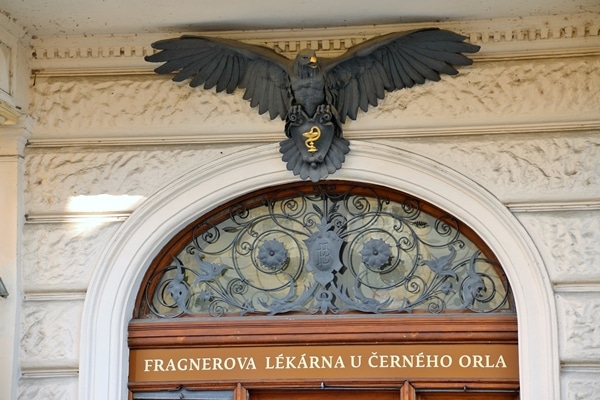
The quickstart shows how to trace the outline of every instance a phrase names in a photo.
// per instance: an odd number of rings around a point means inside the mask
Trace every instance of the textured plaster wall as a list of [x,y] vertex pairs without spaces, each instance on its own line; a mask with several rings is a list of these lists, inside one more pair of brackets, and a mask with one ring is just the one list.
[[[377,140],[428,157],[463,173],[509,206],[518,204],[514,212],[538,247],[554,285],[559,325],[559,347],[562,365],[561,399],[600,399],[597,375],[600,370],[600,325],[597,321],[600,303],[600,210],[597,206],[572,207],[582,202],[597,205],[600,198],[600,132],[591,130],[523,133],[510,128],[511,124],[594,120],[600,118],[600,57],[579,57],[571,59],[548,59],[481,63],[462,70],[459,76],[390,95],[379,107],[346,126],[346,135],[362,141],[356,131],[435,126],[507,125],[507,134],[422,137]],[[25,296],[22,319],[20,399],[76,399],[81,312],[95,260],[121,224],[120,219],[75,219],[88,210],[73,206],[79,201],[97,198],[107,204],[109,198],[130,201],[121,205],[110,203],[106,213],[128,213],[164,185],[202,164],[256,145],[245,143],[228,145],[102,146],[27,148],[25,159],[25,202],[29,220],[24,232],[22,259]],[[237,132],[251,136],[257,132],[280,132],[284,124],[257,115],[240,97],[193,90],[152,75],[131,76],[39,77],[32,88],[32,114],[38,119],[32,138],[112,138],[181,135],[217,135],[223,132]],[[538,204],[554,204],[542,209]]]
[[[539,61],[482,62],[473,66],[462,68],[457,76],[443,76],[442,81],[390,93],[380,105],[366,113],[360,113],[358,119],[347,123],[345,131],[434,127],[556,122],[600,119],[600,81],[596,79],[600,64],[598,57],[577,57],[572,59],[554,59]],[[222,133],[238,132],[250,135],[263,132],[283,131],[281,123],[271,122],[266,115],[259,116],[242,97],[242,91],[233,96],[211,91],[190,90],[186,83],[173,83],[166,76],[146,75],[116,77],[38,77],[33,88],[32,111],[38,122],[32,139],[55,138],[118,137],[136,135],[183,135],[198,134],[216,136]]]

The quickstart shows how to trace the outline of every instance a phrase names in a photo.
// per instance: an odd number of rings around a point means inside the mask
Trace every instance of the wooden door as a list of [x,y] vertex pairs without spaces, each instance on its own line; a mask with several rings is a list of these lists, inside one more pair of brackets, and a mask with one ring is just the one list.
[[248,400],[518,400],[519,396],[518,392],[482,392],[475,393],[463,392],[418,392],[403,390],[380,390],[372,387],[372,389],[318,390],[320,389],[302,390],[296,390],[274,389],[250,391],[248,394]]
[[456,392],[452,393],[419,393],[416,397],[417,400],[518,400],[519,396],[518,392],[499,393],[489,392],[473,393]]
[[329,389],[301,390],[264,390],[250,391],[248,400],[400,400],[400,390],[381,390],[373,389],[369,390],[361,389],[356,389],[334,390]]

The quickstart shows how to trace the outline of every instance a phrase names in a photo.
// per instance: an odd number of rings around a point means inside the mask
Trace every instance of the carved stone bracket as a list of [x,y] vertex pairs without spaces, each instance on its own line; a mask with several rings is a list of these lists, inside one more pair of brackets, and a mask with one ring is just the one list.
[[[0,157],[21,157],[28,140],[31,135],[33,123],[33,119],[30,117],[23,117],[10,124],[0,124]],[[1,108],[2,104],[0,101],[0,117],[3,112]]]
[[7,103],[7,102],[0,100],[0,126],[5,125],[15,125],[18,121],[21,114],[18,110]]

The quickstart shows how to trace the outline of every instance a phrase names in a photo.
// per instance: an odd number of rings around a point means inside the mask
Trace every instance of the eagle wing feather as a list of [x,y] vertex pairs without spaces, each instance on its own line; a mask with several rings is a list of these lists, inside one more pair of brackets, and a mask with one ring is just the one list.
[[435,28],[429,28],[415,31],[387,34],[364,42],[352,47],[341,56],[323,61],[328,79],[328,88],[331,92],[341,123],[345,122],[346,116],[356,120],[359,108],[366,112],[369,106],[376,106],[378,101],[384,98],[385,92],[412,87],[416,84],[424,84],[427,80],[440,81],[440,74],[454,75],[458,72],[453,66],[471,65],[472,61],[461,53],[473,53],[479,51],[479,46],[464,42],[466,37],[452,32]]
[[215,88],[216,92],[232,93],[236,88],[245,89],[244,99],[250,100],[252,108],[258,106],[260,115],[268,111],[271,119],[278,117],[284,120],[287,115],[289,100],[289,72],[292,61],[266,47],[252,45],[232,40],[199,36],[184,36],[177,38],[164,40],[153,43],[152,47],[159,51],[146,57],[147,62],[165,62],[155,69],[156,73],[163,74],[174,73],[173,81],[181,82],[189,79],[192,87],[203,85],[205,89]]

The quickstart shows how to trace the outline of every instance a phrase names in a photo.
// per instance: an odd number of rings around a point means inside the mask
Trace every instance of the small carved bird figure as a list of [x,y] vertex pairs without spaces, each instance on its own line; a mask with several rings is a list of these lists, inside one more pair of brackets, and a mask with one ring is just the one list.
[[204,261],[197,258],[197,262],[200,267],[198,275],[194,282],[194,284],[201,282],[211,281],[220,276],[221,276],[226,269],[232,268],[224,264],[216,264]]
[[450,247],[450,252],[448,255],[440,257],[432,257],[431,260],[423,260],[422,263],[426,265],[434,272],[444,277],[451,277],[458,280],[458,276],[452,268],[452,261],[456,254],[456,250],[452,247]]
[[[175,73],[173,80],[179,82],[188,80],[191,87],[203,85],[204,89],[216,88],[217,92],[231,93],[237,88],[246,89],[243,97],[262,114],[268,111],[271,119],[280,118],[286,121],[285,132],[289,139],[281,143],[281,152],[289,170],[303,179],[319,180],[340,168],[349,149],[349,144],[342,136],[342,125],[347,118],[356,119],[360,109],[366,112],[370,106],[376,106],[386,93],[431,81],[440,81],[440,74],[456,75],[458,71],[453,67],[469,65],[473,62],[461,53],[475,53],[480,47],[464,42],[466,37],[447,30],[430,28],[406,32],[392,33],[371,39],[352,47],[337,58],[319,58],[313,49],[300,50],[293,61],[269,48],[221,38],[200,36],[187,36],[159,41],[151,45],[160,52],[146,57],[147,61],[165,63],[154,70],[160,74]],[[319,127],[321,135],[308,152],[303,134],[310,131],[313,127]]]
[[474,302],[479,299],[486,290],[485,284],[482,278],[475,270],[475,265],[477,260],[478,252],[474,252],[470,260],[467,272],[467,278],[463,281],[461,293],[463,300],[463,307],[466,308],[473,306]]
[[189,288],[185,280],[185,276],[184,267],[180,260],[175,257],[174,260],[177,269],[177,273],[175,277],[170,280],[166,288],[166,293],[170,294],[173,300],[182,311],[189,314],[190,312],[187,306],[189,292]]

